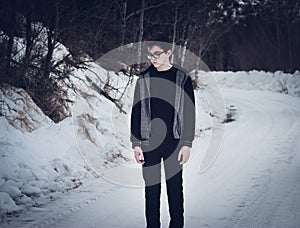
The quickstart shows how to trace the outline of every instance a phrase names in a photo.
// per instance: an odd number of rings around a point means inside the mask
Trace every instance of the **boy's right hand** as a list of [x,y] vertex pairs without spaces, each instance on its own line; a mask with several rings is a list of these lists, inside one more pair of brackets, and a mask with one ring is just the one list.
[[134,148],[134,152],[135,158],[138,164],[143,164],[145,163],[144,160],[143,152],[140,146],[135,146]]

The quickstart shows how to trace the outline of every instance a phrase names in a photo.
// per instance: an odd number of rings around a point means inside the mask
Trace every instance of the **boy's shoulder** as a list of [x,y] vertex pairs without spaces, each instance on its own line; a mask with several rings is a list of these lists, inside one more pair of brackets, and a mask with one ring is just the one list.
[[176,64],[175,64],[172,66],[178,70],[176,71],[187,76],[189,76],[189,75],[185,69],[180,66]]
[[139,78],[143,78],[146,74],[149,74],[151,69],[153,66],[151,65],[143,71],[138,74]]

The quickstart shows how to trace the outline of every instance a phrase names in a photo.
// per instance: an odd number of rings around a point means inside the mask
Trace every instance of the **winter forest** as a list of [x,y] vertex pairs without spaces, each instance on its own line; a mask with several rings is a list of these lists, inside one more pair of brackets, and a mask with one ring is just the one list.
[[299,0],[236,0],[228,1],[213,0],[209,1],[173,0],[159,1],[155,0],[139,1],[129,0],[99,1],[95,0],[83,1],[78,0],[62,1],[21,1],[16,0],[12,1],[1,1],[1,28],[10,38],[7,44],[2,44],[4,60],[8,54],[13,52],[11,42],[12,36],[24,37],[29,41],[26,48],[31,51],[35,36],[40,31],[34,31],[27,25],[33,22],[41,22],[49,29],[48,38],[53,41],[48,46],[55,46],[55,42],[59,41],[69,48],[71,53],[75,56],[84,51],[94,59],[111,50],[125,44],[151,39],[151,35],[163,31],[170,37],[173,42],[179,45],[186,45],[189,50],[200,56],[212,70],[249,70],[254,69],[272,71],[281,70],[292,72],[299,68],[299,25],[300,16],[299,9]]
[[[131,65],[123,60],[132,56],[113,55],[110,60],[123,66],[117,72],[101,64],[101,59],[113,50],[118,50],[137,45],[136,59],[145,54],[138,45],[161,33],[168,37],[172,46],[179,47],[178,53],[180,61],[190,62],[192,67],[189,73],[192,79],[196,105],[196,122],[195,137],[190,160],[184,167],[185,227],[239,228],[248,227],[300,227],[300,197],[300,142],[300,0],[41,0],[0,0],[0,227],[145,227],[144,210],[144,192],[140,166],[136,164],[130,142],[130,116],[134,90],[138,75],[149,63],[139,62]],[[161,227],[169,227],[168,200],[163,185],[161,200]],[[196,56],[205,64],[205,70],[199,70],[186,53]]]

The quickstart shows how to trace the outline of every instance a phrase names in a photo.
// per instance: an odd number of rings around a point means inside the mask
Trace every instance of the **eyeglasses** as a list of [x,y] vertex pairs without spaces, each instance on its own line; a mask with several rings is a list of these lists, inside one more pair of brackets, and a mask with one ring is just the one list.
[[165,53],[165,51],[160,51],[162,52],[157,51],[153,53],[154,54],[150,53],[148,54],[147,57],[149,60],[153,57],[156,59],[158,59],[159,58],[161,54]]

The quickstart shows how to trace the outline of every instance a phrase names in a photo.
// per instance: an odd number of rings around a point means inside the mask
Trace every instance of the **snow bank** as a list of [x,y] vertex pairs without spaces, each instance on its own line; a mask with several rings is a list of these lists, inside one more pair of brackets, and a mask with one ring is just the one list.
[[214,75],[221,87],[231,87],[250,90],[262,90],[275,92],[287,94],[294,96],[300,97],[300,73],[298,70],[292,74],[285,73],[281,71],[276,71],[275,73],[260,71],[253,70],[248,72],[243,71],[237,72],[210,72],[206,73],[202,72],[201,75]]
[[80,185],[82,180],[91,175],[87,170],[86,164],[83,161],[80,154],[77,149],[76,142],[73,137],[72,122],[71,118],[59,124],[55,124],[44,115],[31,99],[29,95],[23,90],[6,85],[1,89],[0,93],[2,104],[0,122],[0,214],[20,210],[25,210],[34,206],[38,206],[46,204],[49,200],[55,198],[56,192],[65,192]]
[[[107,167],[111,167],[119,163],[133,162],[129,138],[128,118],[131,107],[132,87],[128,83],[129,78],[125,75],[108,72],[95,63],[89,63],[87,69],[73,69],[71,78],[76,86],[77,94],[70,90],[69,97],[75,101],[72,110],[72,116],[56,124],[43,114],[25,90],[6,85],[0,88],[0,94],[1,105],[0,114],[0,214],[9,212],[26,210],[33,207],[40,207],[56,196],[79,186],[88,178],[96,175],[91,169],[96,170]],[[54,53],[56,62],[66,55],[66,49],[59,45]],[[103,96],[103,93],[111,97],[114,103]],[[125,94],[125,88],[129,88]]]
[[[132,154],[129,142],[128,118],[132,89],[124,95],[124,91],[128,84],[129,77],[122,74],[117,75],[113,72],[108,72],[95,63],[89,63],[86,69],[72,69],[70,77],[77,89],[77,93],[69,91],[70,99],[75,101],[72,111],[72,118],[67,118],[58,124],[56,124],[43,114],[39,107],[35,104],[26,91],[6,85],[0,87],[0,194],[0,214],[18,210],[24,210],[32,207],[46,204],[47,200],[53,199],[58,192],[62,193],[79,186],[85,178],[96,174],[90,168],[110,167],[117,163],[129,162]],[[53,61],[57,62],[68,56],[72,57],[65,46],[57,44],[53,54]],[[21,60],[25,53],[24,38],[14,38],[14,46],[18,51],[18,55],[13,57],[15,61]],[[45,47],[46,27],[39,35],[37,46]],[[102,95],[105,94],[115,101],[115,104]],[[43,24],[35,24],[37,28],[42,28]],[[46,54],[46,49],[42,49],[42,54]],[[123,114],[120,117],[120,110]],[[116,101],[122,98],[122,101]],[[127,152],[128,156],[123,154]]]
[[[0,193],[5,193],[9,195],[16,205],[20,205],[14,209],[24,210],[34,206],[45,205],[51,198],[55,198],[55,193],[67,191],[80,185],[82,179],[89,175],[84,163],[81,159],[74,142],[71,137],[72,133],[71,128],[63,125],[71,125],[70,121],[60,125],[56,125],[46,128],[42,127],[32,133],[22,133],[12,127],[1,118],[1,133],[0,142],[1,146],[0,157]],[[5,208],[1,207],[5,204],[0,204],[0,208],[1,212],[7,212]],[[8,202],[6,197],[4,202]]]

